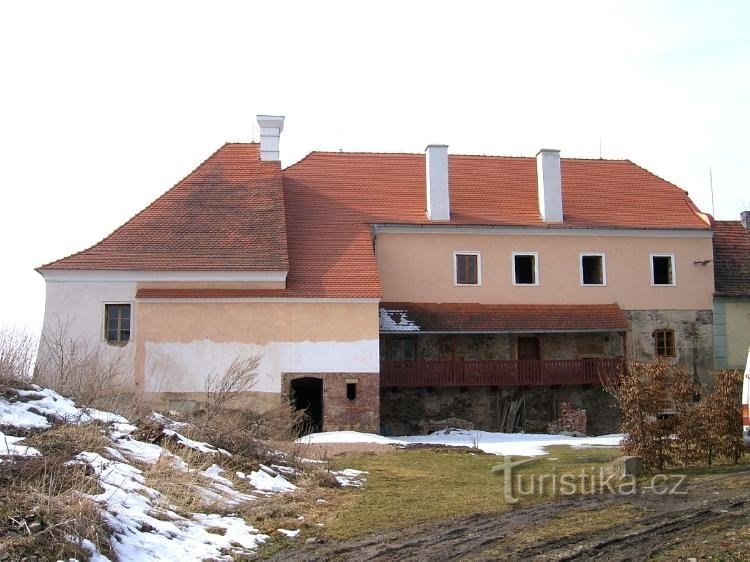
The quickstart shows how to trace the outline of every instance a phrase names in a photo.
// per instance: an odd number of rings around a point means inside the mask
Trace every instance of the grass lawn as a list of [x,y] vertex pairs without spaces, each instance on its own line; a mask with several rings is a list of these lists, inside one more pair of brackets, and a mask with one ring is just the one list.
[[[351,495],[349,501],[341,505],[334,518],[326,522],[324,534],[332,538],[345,539],[367,532],[388,530],[451,517],[481,513],[501,512],[510,508],[504,497],[504,477],[491,471],[503,458],[498,456],[449,447],[434,448],[408,448],[382,454],[345,455],[331,461],[333,469],[354,468],[369,472],[366,488]],[[576,481],[582,469],[595,471],[619,455],[618,448],[592,448],[578,449],[567,446],[548,447],[549,454],[514,469],[514,475],[519,474],[526,479],[543,474],[572,475]],[[538,499],[550,495],[543,493],[532,497]],[[521,501],[529,501],[531,495]]]

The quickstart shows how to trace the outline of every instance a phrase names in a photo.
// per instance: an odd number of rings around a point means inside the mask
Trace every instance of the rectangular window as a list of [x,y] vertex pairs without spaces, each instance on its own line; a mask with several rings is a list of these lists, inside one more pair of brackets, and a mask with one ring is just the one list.
[[655,355],[658,357],[676,357],[675,342],[675,335],[673,330],[656,330],[654,333]]
[[347,399],[351,401],[355,400],[356,399],[357,391],[357,384],[352,382],[348,382],[350,383],[346,383],[346,387]]
[[606,285],[605,259],[603,254],[600,253],[596,254],[580,254],[580,277],[582,285]]
[[416,360],[416,341],[412,338],[393,338],[391,341],[391,359],[395,361],[412,361]]
[[105,304],[105,338],[108,343],[125,343],[129,341],[130,337],[131,311],[131,304]]
[[516,285],[538,285],[538,254],[535,252],[514,252],[512,265],[513,273],[513,283]]
[[456,285],[481,285],[480,260],[480,256],[479,252],[455,252],[454,257],[455,265],[454,270],[455,276],[454,281]]
[[674,256],[671,254],[651,254],[651,263],[652,285],[663,285],[672,286],[676,285],[676,278],[674,262]]

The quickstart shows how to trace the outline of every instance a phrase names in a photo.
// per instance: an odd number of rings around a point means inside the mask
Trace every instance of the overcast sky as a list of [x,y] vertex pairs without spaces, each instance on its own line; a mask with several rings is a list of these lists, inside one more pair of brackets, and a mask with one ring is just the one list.
[[750,111],[750,2],[602,2],[322,2],[172,2],[26,2],[0,3],[0,230],[3,259],[0,323],[40,330],[44,304],[44,282],[33,268],[84,248],[99,240],[183,177],[225,141],[252,141],[256,113],[275,113],[287,116],[281,144],[282,164],[289,165],[314,149],[421,152],[428,143],[449,143],[451,153],[533,156],[540,147],[560,148],[564,157],[600,157],[630,159],[687,190],[701,210],[712,212],[708,169],[713,169],[716,217],[731,220],[750,207]]

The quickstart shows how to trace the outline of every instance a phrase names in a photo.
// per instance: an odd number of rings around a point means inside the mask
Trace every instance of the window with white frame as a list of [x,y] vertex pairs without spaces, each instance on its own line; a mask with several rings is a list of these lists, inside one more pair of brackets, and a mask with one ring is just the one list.
[[538,252],[514,252],[512,256],[512,276],[514,285],[539,285],[538,266]]
[[580,256],[580,281],[581,285],[588,286],[606,285],[606,276],[605,255],[602,253],[582,253]]
[[672,286],[676,285],[676,276],[674,254],[650,254],[651,268],[651,279],[652,285],[659,286]]
[[454,281],[455,285],[477,286],[481,284],[481,258],[479,252],[465,252],[454,252]]
[[124,344],[128,342],[130,338],[131,326],[131,304],[105,304],[105,316],[104,335],[105,339],[108,343],[119,344]]

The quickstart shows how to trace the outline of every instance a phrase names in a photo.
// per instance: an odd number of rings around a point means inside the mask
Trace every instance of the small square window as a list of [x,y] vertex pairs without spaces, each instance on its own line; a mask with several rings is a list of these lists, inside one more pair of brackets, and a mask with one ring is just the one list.
[[676,357],[675,342],[675,335],[673,330],[655,330],[654,335],[655,355],[658,357]]
[[513,253],[513,283],[516,285],[538,285],[538,268],[537,253]]
[[123,344],[129,341],[130,337],[131,311],[131,304],[105,304],[105,338],[107,342],[112,343]]
[[674,257],[670,254],[651,254],[652,285],[666,285],[671,286],[675,285]]
[[580,256],[581,280],[581,285],[606,285],[605,263],[603,254],[583,254]]
[[478,252],[457,252],[454,254],[455,264],[455,285],[480,285],[480,257]]
[[346,383],[346,387],[347,399],[351,401],[356,399],[357,393],[357,384],[355,383]]

